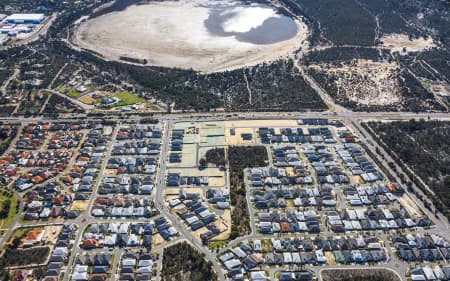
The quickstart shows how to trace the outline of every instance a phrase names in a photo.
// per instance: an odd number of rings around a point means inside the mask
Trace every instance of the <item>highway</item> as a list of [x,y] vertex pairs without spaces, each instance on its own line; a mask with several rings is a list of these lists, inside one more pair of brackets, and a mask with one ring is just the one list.
[[[344,120],[379,121],[410,120],[410,119],[441,120],[450,120],[450,114],[445,112],[414,113],[410,112],[351,112],[309,111],[307,112],[252,112],[220,113],[174,113],[170,114],[162,113],[152,113],[153,118],[159,119],[161,121],[212,121],[235,120],[265,120],[288,119],[323,118],[327,119]],[[39,122],[85,122],[89,121],[94,122],[101,122],[105,120],[112,121],[120,121],[130,123],[136,123],[140,120],[149,117],[130,114],[122,116],[116,113],[112,115],[108,115],[96,117],[83,113],[79,114],[60,114],[57,118],[40,116],[32,117],[19,116],[15,117],[0,117],[0,121],[25,124]]]

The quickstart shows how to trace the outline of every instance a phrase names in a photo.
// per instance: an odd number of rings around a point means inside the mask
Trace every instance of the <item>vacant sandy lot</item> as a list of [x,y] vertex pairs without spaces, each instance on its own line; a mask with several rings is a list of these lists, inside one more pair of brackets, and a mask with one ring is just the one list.
[[391,105],[400,102],[401,97],[399,91],[399,83],[397,78],[399,70],[399,65],[395,62],[390,63],[386,62],[377,62],[369,60],[359,59],[356,63],[343,65],[339,67],[323,65],[313,65],[312,68],[318,69],[324,71],[329,75],[338,77],[338,79],[334,82],[341,94],[344,94],[351,101],[366,105]]
[[[232,145],[247,144],[251,144],[255,142],[256,137],[255,132],[256,128],[233,128],[236,134],[232,135],[231,134],[230,127],[230,129],[226,130],[225,134],[226,136],[226,140],[227,144]],[[241,136],[241,134],[251,134],[252,136],[252,140],[243,140]]]
[[[204,72],[214,72],[238,68],[245,66],[255,65],[264,61],[271,61],[290,54],[301,46],[305,47],[308,32],[306,24],[296,21],[297,33],[294,37],[280,42],[269,44],[256,44],[239,41],[233,36],[216,36],[210,33],[205,26],[205,22],[208,18],[212,9],[210,5],[218,5],[204,0],[182,0],[174,1],[153,2],[148,4],[130,6],[123,11],[110,13],[85,21],[78,26],[72,39],[73,43],[79,46],[99,53],[107,60],[118,60],[123,56],[141,59],[146,59],[149,65],[154,65],[187,69],[191,68]],[[223,28],[227,31],[239,32],[248,31],[262,23],[259,16],[271,16],[266,14],[257,15],[243,11],[236,21],[227,22]],[[225,5],[234,1],[223,1]]]
[[179,173],[183,176],[198,176],[219,177],[223,177],[225,173],[218,168],[214,167],[210,167],[202,170],[197,169],[199,168],[170,168],[169,172],[172,173]]
[[225,178],[223,177],[209,177],[208,180],[208,185],[211,187],[221,187],[225,186]]
[[80,96],[79,101],[81,101],[83,103],[88,104],[90,105],[95,104],[96,101],[97,100],[88,95],[85,95],[81,97]]
[[113,176],[117,175],[117,169],[105,169],[104,174],[104,175],[109,176]]
[[298,126],[297,121],[295,120],[291,120],[281,119],[279,120],[239,120],[227,121],[225,122],[225,126],[226,130],[229,130],[229,128],[250,128],[271,127],[293,127]]
[[327,260],[327,264],[330,265],[336,265],[335,257],[334,256],[333,252],[324,252],[324,254]]
[[165,241],[158,232],[157,234],[153,235],[152,238],[152,243],[153,247],[156,247],[161,245],[165,243]]
[[75,211],[85,211],[87,209],[88,205],[88,200],[75,200],[72,205],[70,209],[70,210]]
[[421,217],[421,213],[419,208],[418,207],[411,199],[408,195],[405,194],[397,198],[399,202],[405,209],[406,209],[411,216],[411,217],[416,218]]
[[231,211],[229,210],[225,210],[223,217],[223,219],[224,220],[220,219],[216,221],[216,225],[221,232],[218,236],[216,236],[211,240],[214,241],[223,241],[228,239],[231,233]]
[[426,39],[422,37],[415,39],[410,40],[407,34],[390,34],[383,36],[380,40],[383,42],[383,46],[389,49],[393,52],[405,53],[404,50],[407,52],[418,52],[426,50],[436,46],[436,45],[431,37]]
[[47,238],[46,242],[47,241],[52,244],[56,243],[58,236],[60,233],[62,229],[62,226],[46,226],[45,229]]

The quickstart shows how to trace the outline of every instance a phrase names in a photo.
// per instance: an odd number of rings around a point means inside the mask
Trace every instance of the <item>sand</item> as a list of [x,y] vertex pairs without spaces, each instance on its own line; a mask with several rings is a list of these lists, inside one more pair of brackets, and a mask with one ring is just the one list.
[[180,190],[180,188],[166,188],[164,191],[164,197],[166,201],[179,198]]
[[408,195],[405,194],[397,198],[399,202],[406,210],[407,210],[411,217],[415,218],[419,218],[423,216],[422,215],[420,211],[420,209],[411,199]]
[[47,239],[45,240],[51,244],[55,244],[62,229],[62,226],[47,226],[43,229],[45,229]]
[[158,232],[157,234],[153,235],[152,238],[152,246],[155,247],[159,246],[165,243],[166,242],[161,236]]
[[229,128],[245,128],[274,127],[298,127],[297,121],[295,120],[279,119],[281,120],[239,120],[227,121],[225,122],[225,126],[226,130],[229,130]]
[[89,202],[88,200],[75,200],[72,205],[70,209],[72,211],[85,211],[87,209]]
[[96,99],[95,99],[88,95],[86,95],[81,97],[80,96],[79,101],[85,104],[91,105],[96,103]]
[[225,173],[218,168],[214,167],[210,167],[202,170],[200,170],[197,168],[170,168],[169,172],[172,173],[179,173],[183,176],[200,176],[219,177],[223,177]]
[[225,185],[225,178],[223,177],[209,177],[208,180],[208,186],[213,187],[224,187]]
[[333,266],[337,264],[335,260],[335,258],[333,252],[324,252],[324,254],[327,260],[327,264]]
[[104,171],[104,175],[107,176],[113,176],[117,175],[117,169],[105,169]]
[[[238,41],[234,36],[215,36],[209,33],[203,23],[209,17],[210,8],[207,0],[181,0],[177,1],[153,2],[146,4],[129,6],[123,11],[109,13],[83,22],[75,29],[72,42],[79,47],[91,50],[102,55],[106,60],[118,60],[123,56],[147,60],[147,65],[153,65],[197,70],[205,73],[229,70],[258,64],[265,61],[272,61],[284,56],[288,56],[301,47],[306,48],[308,32],[306,24],[296,20],[298,34],[290,39],[271,44],[255,44]],[[225,23],[225,29],[232,31],[246,31],[261,23],[262,18],[269,16],[266,12],[260,17],[254,13],[259,11],[245,11],[244,7],[233,22]]]
[[389,34],[384,36],[380,39],[383,43],[383,47],[385,47],[391,50],[391,52],[399,52],[400,54],[404,54],[410,52],[420,52],[437,46],[431,37],[426,38],[422,37],[415,39],[410,40],[407,34]]
[[[229,145],[250,144],[254,143],[256,138],[255,133],[255,129],[253,128],[234,128],[235,134],[231,135],[230,128],[228,129],[227,129],[225,133],[226,139],[226,143]],[[242,139],[241,134],[251,134],[252,136],[252,140],[244,140]]]
[[323,65],[314,65],[310,67],[325,72],[330,75],[339,77],[335,83],[342,95],[343,94],[351,101],[366,105],[392,105],[400,102],[401,98],[399,91],[399,83],[397,78],[400,67],[397,62],[387,63],[389,62],[377,62],[369,60],[359,59],[352,65],[347,64],[340,67]]
[[231,233],[231,211],[226,209],[223,215],[223,221],[220,219],[216,221],[216,225],[221,232],[220,234],[212,238],[212,241],[223,241],[229,239],[229,237]]

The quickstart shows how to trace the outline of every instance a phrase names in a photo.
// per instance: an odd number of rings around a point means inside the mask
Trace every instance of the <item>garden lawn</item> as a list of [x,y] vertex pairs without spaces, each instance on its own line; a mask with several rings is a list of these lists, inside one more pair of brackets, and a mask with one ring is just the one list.
[[119,106],[123,106],[130,105],[138,103],[142,103],[145,102],[145,99],[138,97],[135,95],[128,92],[121,92],[117,93],[113,96],[121,100],[116,104],[114,105]]

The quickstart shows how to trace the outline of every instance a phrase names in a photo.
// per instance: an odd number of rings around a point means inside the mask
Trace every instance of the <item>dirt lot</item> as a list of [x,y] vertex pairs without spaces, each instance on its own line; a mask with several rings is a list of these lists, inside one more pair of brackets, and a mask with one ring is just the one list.
[[[234,128],[235,134],[231,135],[230,129],[227,129],[225,133],[226,137],[226,140],[227,144],[232,145],[247,144],[251,144],[255,143],[256,136],[255,133],[255,129],[251,128]],[[252,140],[247,140],[247,141],[242,139],[241,134],[251,134],[252,136]]]
[[[164,193],[166,201],[167,200],[175,199],[179,198],[181,188],[167,188]],[[190,194],[199,194],[201,197],[203,193],[202,188],[185,188],[186,192]]]
[[209,177],[209,182],[208,186],[213,187],[221,187],[225,186],[225,178],[223,177]]
[[85,211],[87,209],[88,205],[88,200],[75,200],[72,205],[70,209],[70,210],[75,211]]
[[203,227],[193,232],[192,233],[193,236],[200,242],[201,242],[200,234],[201,236],[201,234],[206,232],[208,229],[205,227]]
[[337,264],[336,263],[335,258],[333,252],[324,252],[324,254],[327,260],[327,264],[332,266]]
[[86,95],[81,97],[80,96],[79,101],[81,101],[83,103],[90,105],[95,103],[96,101],[97,100],[88,95]]
[[229,238],[231,231],[231,214],[230,210],[225,210],[223,217],[223,221],[219,219],[220,220],[216,220],[216,225],[220,231],[223,231],[220,234],[212,239],[214,241],[221,241],[226,240]]
[[314,69],[325,72],[329,75],[339,77],[334,83],[341,93],[341,95],[345,95],[349,100],[366,105],[390,105],[400,102],[399,84],[397,78],[399,70],[399,65],[395,62],[390,63],[384,62],[377,62],[361,59],[352,64],[345,64],[340,67],[325,65],[315,65],[310,67]]
[[436,46],[431,36],[426,39],[422,37],[415,39],[410,40],[407,34],[390,34],[382,37],[381,40],[383,42],[383,46],[389,49],[393,52],[405,53],[404,50],[407,52],[418,52],[426,50]]
[[106,176],[115,176],[117,173],[117,169],[105,169],[104,174]]
[[165,244],[165,241],[161,236],[159,233],[154,235],[153,234],[152,241],[152,246],[155,247],[156,247],[163,244],[164,242]]
[[351,176],[350,178],[350,182],[353,184],[363,184],[364,182],[361,178],[360,176]]
[[406,209],[411,216],[412,217],[422,217],[422,215],[419,208],[418,207],[412,200],[408,195],[405,194],[400,197],[398,197],[398,200],[401,205]]
[[47,238],[47,241],[52,244],[56,243],[57,239],[59,234],[62,229],[62,226],[47,226],[43,229],[45,229]]
[[170,168],[170,173],[179,173],[183,176],[203,176],[216,177],[220,177],[224,176],[224,172],[219,169],[220,168],[210,167],[212,168],[208,168],[201,170],[197,168]]
[[[164,192],[164,193],[166,197],[179,196],[180,189],[178,188],[166,188]],[[172,199],[174,198],[169,198]]]

